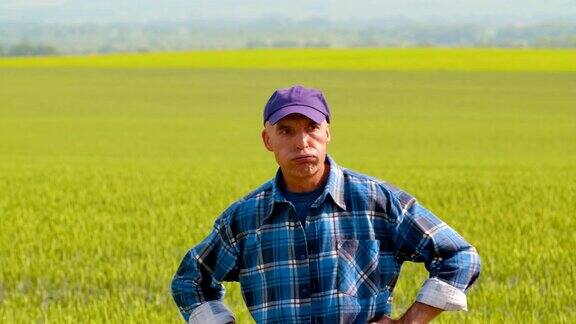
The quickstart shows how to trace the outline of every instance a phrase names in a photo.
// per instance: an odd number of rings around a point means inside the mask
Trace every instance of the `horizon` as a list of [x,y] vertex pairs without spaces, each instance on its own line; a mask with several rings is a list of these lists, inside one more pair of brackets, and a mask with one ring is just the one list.
[[364,0],[351,3],[342,0],[320,1],[295,0],[289,3],[282,1],[275,1],[253,0],[239,2],[230,0],[167,0],[160,3],[150,0],[91,1],[87,0],[5,0],[0,3],[0,22],[49,22],[66,23],[103,22],[107,23],[122,22],[186,21],[196,19],[218,20],[287,19],[299,20],[314,19],[323,19],[333,21],[359,21],[385,19],[402,19],[426,22],[443,22],[447,21],[458,22],[472,21],[529,22],[576,18],[576,1],[552,0],[546,2],[513,0],[503,3],[493,0],[459,2],[456,6],[452,0],[414,0],[410,1],[388,0],[375,1],[371,0]]

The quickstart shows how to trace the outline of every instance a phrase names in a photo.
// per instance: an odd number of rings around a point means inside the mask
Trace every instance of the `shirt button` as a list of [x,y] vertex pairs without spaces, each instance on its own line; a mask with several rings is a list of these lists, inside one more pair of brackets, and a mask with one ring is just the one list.
[[301,290],[303,294],[307,294],[308,293],[308,289],[306,288],[304,288]]
[[301,254],[300,257],[301,260],[305,260],[306,259],[306,255],[305,254]]

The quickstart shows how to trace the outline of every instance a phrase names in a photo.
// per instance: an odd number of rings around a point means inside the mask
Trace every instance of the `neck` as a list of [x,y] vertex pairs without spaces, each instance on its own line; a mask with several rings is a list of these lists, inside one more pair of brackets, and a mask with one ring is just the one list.
[[330,169],[330,165],[326,162],[321,165],[320,170],[313,175],[309,177],[305,178],[287,178],[285,174],[283,174],[283,179],[285,183],[286,189],[291,192],[299,193],[300,192],[309,192],[319,188],[319,187],[324,185],[328,177]]

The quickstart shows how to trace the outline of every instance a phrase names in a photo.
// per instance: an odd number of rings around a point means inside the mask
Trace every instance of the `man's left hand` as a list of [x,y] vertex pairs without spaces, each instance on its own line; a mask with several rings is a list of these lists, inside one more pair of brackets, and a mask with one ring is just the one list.
[[375,322],[369,322],[376,324],[392,324],[390,323],[399,324],[403,323],[418,324],[424,324],[428,323],[442,312],[443,310],[438,308],[421,303],[415,302],[404,314],[400,319],[393,319],[385,315],[384,315],[379,319]]

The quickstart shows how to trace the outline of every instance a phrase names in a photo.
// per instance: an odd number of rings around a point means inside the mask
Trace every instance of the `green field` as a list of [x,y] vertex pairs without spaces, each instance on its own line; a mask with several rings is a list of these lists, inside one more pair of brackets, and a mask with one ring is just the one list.
[[493,49],[427,49],[423,48],[393,49],[358,49],[294,49],[276,50],[272,49],[207,51],[137,54],[117,54],[90,56],[61,56],[37,58],[7,58],[0,60],[0,67],[14,67],[35,68],[39,67],[114,68],[163,68],[232,69],[329,70],[377,70],[400,71],[494,71],[576,72],[576,49],[511,49],[507,50]]
[[[229,204],[274,175],[276,163],[260,142],[262,108],[274,89],[298,83],[323,89],[333,112],[331,154],[341,165],[387,180],[416,196],[422,204],[453,226],[479,250],[483,264],[481,277],[468,297],[469,313],[442,313],[437,323],[485,323],[576,322],[576,255],[576,51],[464,50],[397,50],[317,51],[307,50],[180,53],[76,58],[0,59],[0,322],[181,322],[169,292],[170,281],[184,253],[208,233],[214,219]],[[405,264],[395,294],[395,314],[399,314],[411,304],[427,274],[421,264]],[[230,283],[226,297],[241,323],[251,323],[237,285]]]

